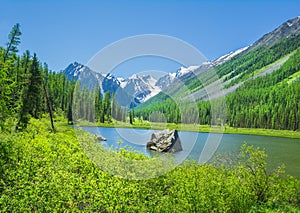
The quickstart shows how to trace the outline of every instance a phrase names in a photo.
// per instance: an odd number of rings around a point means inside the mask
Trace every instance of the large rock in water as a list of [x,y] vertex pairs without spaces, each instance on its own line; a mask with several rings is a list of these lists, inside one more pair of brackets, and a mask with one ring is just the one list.
[[155,132],[154,132],[151,137],[151,141],[148,142],[146,146],[147,146],[147,149],[156,151],[161,152],[175,152],[182,151],[182,148],[180,138],[179,138],[177,130],[167,130],[169,129],[161,131]]

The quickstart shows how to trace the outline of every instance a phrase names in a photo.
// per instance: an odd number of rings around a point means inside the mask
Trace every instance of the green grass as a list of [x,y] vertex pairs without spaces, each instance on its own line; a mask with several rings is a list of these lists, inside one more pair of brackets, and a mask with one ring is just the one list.
[[111,123],[94,123],[85,121],[81,121],[76,124],[78,126],[96,126],[100,127],[119,128],[128,128],[151,129],[157,130],[170,129],[174,129],[183,131],[196,132],[208,132],[228,134],[244,134],[248,135],[269,136],[277,137],[292,138],[300,138],[300,131],[282,130],[269,129],[251,128],[236,128],[228,126],[227,125],[222,127],[218,126],[201,125],[193,124],[185,124],[165,123],[149,122],[136,120],[133,125],[126,122],[114,121]]
[[250,135],[269,136],[278,137],[291,138],[300,138],[300,133],[299,131],[283,130],[268,129],[252,128],[235,128],[226,126],[225,131],[226,134],[245,134]]

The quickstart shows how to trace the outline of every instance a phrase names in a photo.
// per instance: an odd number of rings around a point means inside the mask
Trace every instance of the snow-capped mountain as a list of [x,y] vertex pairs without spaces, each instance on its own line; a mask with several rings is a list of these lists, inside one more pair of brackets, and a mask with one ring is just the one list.
[[158,79],[156,79],[149,75],[140,75],[136,74],[126,79],[117,77],[110,73],[106,74],[96,72],[92,70],[88,67],[77,62],[70,64],[64,71],[68,79],[80,80],[83,86],[85,86],[89,89],[93,89],[97,85],[99,86],[102,94],[106,93],[108,91],[115,93],[115,98],[120,104],[124,106],[129,105],[133,102],[137,104],[142,103],[146,101],[168,87],[177,84],[176,82],[182,82],[186,79],[195,76],[199,72],[221,64],[229,60],[233,57],[243,52],[249,48],[245,47],[233,52],[231,52],[217,59],[212,62],[205,62],[199,66],[181,67],[174,73],[169,73],[165,75]]
[[207,61],[197,66],[181,67],[174,73],[170,73],[162,77],[157,81],[156,85],[159,87],[163,89],[170,85],[171,84],[176,80],[180,80],[181,81],[185,79],[194,75],[197,75],[199,71],[201,71],[206,70],[219,65],[228,61],[235,56],[242,53],[247,50],[250,47],[248,46],[239,49],[235,51],[231,52],[220,57],[213,61]]
[[212,64],[215,66],[217,66],[229,60],[233,57],[245,51],[250,47],[248,46],[241,48],[237,50],[224,55],[213,61]]
[[199,66],[191,66],[186,68],[184,67],[180,67],[177,71],[175,77],[178,78],[182,77],[187,74],[191,72],[194,72],[197,68],[198,70]]
[[64,70],[64,71],[69,80],[73,79],[77,80],[82,73],[88,73],[92,71],[88,68],[88,67],[78,63],[79,62],[75,62],[71,64]]
[[157,80],[156,85],[157,86],[162,89],[162,88],[166,88],[168,86],[172,83],[173,83],[174,80],[176,76],[176,73],[168,73]]
[[156,79],[149,75],[134,75],[126,79],[110,74],[104,74],[95,72],[86,66],[75,62],[69,65],[64,71],[69,79],[81,80],[82,84],[86,86],[90,89],[93,89],[97,83],[98,84],[103,94],[108,91],[114,92],[116,100],[123,106],[127,106],[133,102],[137,104],[142,103],[146,101],[157,94],[162,91],[170,91],[175,93],[183,88],[181,86],[191,79],[199,77],[206,82],[210,83],[214,81],[215,72],[210,72],[211,69],[220,65],[230,60],[234,59],[235,56],[245,54],[254,49],[263,46],[267,48],[283,38],[295,37],[300,34],[300,17],[296,17],[296,18],[289,20],[281,25],[273,31],[265,35],[254,43],[249,46],[242,48],[224,55],[212,61],[208,61],[203,63],[198,66],[180,67],[175,73],[169,73],[158,79]]
[[[169,85],[174,80],[175,74],[169,74],[174,77],[172,77],[167,81],[162,84],[157,84],[158,80],[149,75],[139,75],[135,74],[127,79],[115,77],[112,73],[105,74],[99,73],[93,71],[89,68],[77,62],[74,62],[67,67],[64,71],[68,79],[80,80],[83,86],[87,86],[89,89],[93,89],[97,85],[99,86],[102,94],[106,93],[108,91],[114,92],[119,100],[118,101],[124,105],[130,104],[132,101],[136,103],[141,103],[145,101],[159,93],[163,89]],[[158,81],[162,82],[163,80]]]
[[76,80],[80,80],[82,85],[87,87],[90,90],[94,88],[98,84],[102,93],[103,94],[109,91],[115,92],[118,88],[120,86],[120,82],[112,75],[110,74],[106,74],[98,73],[93,71],[88,67],[77,62],[73,62],[75,63],[70,64],[64,71],[66,75],[69,80],[73,79]]
[[141,102],[144,102],[150,98],[154,96],[160,92],[162,88],[156,85],[157,81],[156,79],[149,75],[141,75],[134,74],[134,75],[125,80],[121,83],[121,87],[128,93],[133,95],[135,98]]

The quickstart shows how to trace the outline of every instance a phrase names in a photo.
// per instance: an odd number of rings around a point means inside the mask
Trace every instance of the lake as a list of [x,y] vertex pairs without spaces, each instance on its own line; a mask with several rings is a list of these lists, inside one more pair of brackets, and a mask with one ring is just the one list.
[[[193,132],[187,132],[179,131],[179,135],[183,149],[181,152],[174,153],[175,158],[180,162],[186,159],[193,159],[200,162],[205,162],[211,157],[219,154],[232,157],[237,156],[239,150],[241,145],[246,142],[247,144],[264,149],[268,155],[267,161],[270,168],[274,168],[282,164],[285,164],[287,173],[300,178],[300,139],[282,138],[278,137],[232,134],[201,133]],[[82,129],[91,133],[101,135],[108,140],[102,143],[107,147],[111,147],[117,149],[121,148],[132,149],[149,156],[153,155],[153,153],[146,149],[146,144],[150,139],[152,133],[156,130],[151,130],[127,128],[114,128],[92,127],[81,127]]]

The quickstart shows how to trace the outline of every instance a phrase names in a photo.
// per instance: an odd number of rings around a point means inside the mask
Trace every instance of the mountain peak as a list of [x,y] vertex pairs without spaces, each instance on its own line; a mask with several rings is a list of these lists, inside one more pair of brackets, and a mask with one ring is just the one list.
[[187,74],[188,73],[189,73],[196,70],[196,69],[200,67],[198,66],[190,66],[188,67],[181,67],[177,70],[176,75],[176,77],[181,77]]
[[111,79],[115,79],[115,77],[110,73],[108,73],[105,75],[106,74],[102,75],[106,77],[104,78]]
[[126,79],[120,78],[115,77],[112,73],[97,73],[92,70],[88,67],[77,62],[73,62],[64,71],[68,79],[80,80],[84,86],[86,86],[90,89],[94,89],[94,85],[98,84],[103,95],[106,91],[110,91],[114,93],[118,92],[117,96],[121,99],[117,100],[120,104],[125,104],[130,103],[133,97],[137,104],[143,102],[154,96],[160,92],[162,88],[156,85],[157,80],[150,75],[147,74],[143,75],[135,74],[130,77]]
[[298,35],[300,34],[300,16],[297,17],[292,19],[291,19],[285,22],[278,27],[274,30],[273,31],[266,34],[254,43],[248,48],[246,52],[250,51],[261,46],[266,46],[268,47],[272,45],[278,41],[284,38],[297,36]]
[[133,75],[128,78],[128,79],[133,80],[138,79],[140,77],[136,74],[133,74]]
[[79,75],[87,69],[88,69],[87,67],[75,61],[76,62],[74,62],[70,64],[69,65],[65,70],[66,75],[69,77],[73,76],[71,77],[77,79],[78,79]]
[[71,64],[74,66],[78,66],[83,64],[78,63],[80,62],[75,61]]

